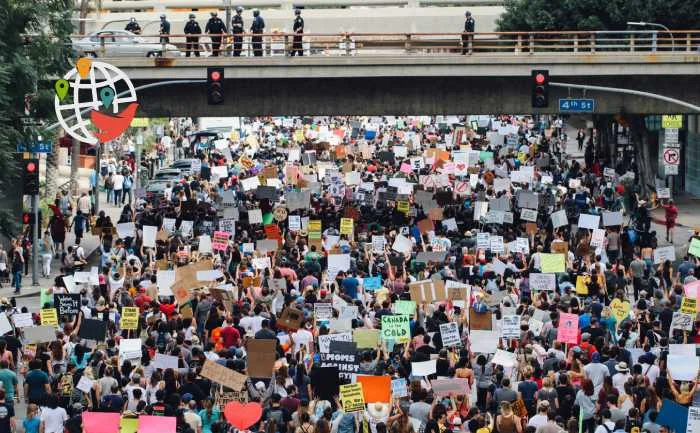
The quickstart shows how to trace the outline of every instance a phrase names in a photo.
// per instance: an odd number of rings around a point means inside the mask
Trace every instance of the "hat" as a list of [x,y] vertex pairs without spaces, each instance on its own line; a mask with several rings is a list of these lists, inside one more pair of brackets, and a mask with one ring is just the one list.
[[319,293],[321,297],[323,297],[327,296],[328,292],[326,289],[321,289]]
[[629,369],[626,362],[619,362],[619,363],[615,365],[615,370],[622,373],[626,373],[629,372]]
[[367,406],[367,410],[369,414],[372,418],[379,419],[384,419],[388,417],[390,412],[389,404],[380,402],[373,403],[369,403]]
[[185,393],[182,397],[182,401],[186,403],[193,399],[193,395],[190,393]]
[[598,352],[594,352],[591,357],[592,362],[599,362],[600,360],[600,354]]
[[255,383],[255,388],[260,391],[266,390],[265,389],[265,383],[261,381],[259,381]]
[[590,333],[584,332],[581,336],[581,340],[584,341],[588,341],[590,339],[591,335]]
[[452,420],[452,424],[455,425],[461,425],[462,423],[462,421],[460,417],[458,416],[454,416]]
[[578,346],[576,346],[572,349],[574,353],[582,353],[582,349]]

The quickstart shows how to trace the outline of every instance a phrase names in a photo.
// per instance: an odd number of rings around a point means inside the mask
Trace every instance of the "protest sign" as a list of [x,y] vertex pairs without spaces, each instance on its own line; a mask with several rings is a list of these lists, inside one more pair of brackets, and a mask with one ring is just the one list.
[[81,300],[81,294],[54,294],[54,306],[58,311],[58,316],[67,315],[73,315],[77,314],[80,310]]
[[[319,348],[319,353],[328,353],[330,348],[330,341],[340,341],[353,342],[353,334],[350,332],[344,332],[340,333],[321,335],[318,336]],[[376,347],[376,345],[372,347]]]
[[564,313],[560,313],[559,325],[557,335],[557,340],[563,343],[567,343],[576,344],[578,341],[578,323],[579,319],[578,315],[574,314]]
[[216,362],[207,359],[204,364],[201,370],[200,375],[212,381],[225,386],[233,390],[238,391],[244,388],[247,377]]
[[502,315],[502,337],[505,338],[516,338],[516,339],[520,337],[520,317],[517,315]]
[[362,384],[363,397],[366,404],[378,402],[391,403],[391,376],[385,376],[357,375],[356,382]]
[[409,396],[408,395],[407,383],[405,378],[401,378],[399,379],[395,379],[391,380],[391,388],[392,398],[395,399],[405,397]]
[[529,278],[530,289],[533,291],[553,291],[556,287],[556,279],[554,273],[530,273]]
[[433,392],[436,396],[441,396],[464,395],[469,393],[469,388],[468,379],[464,378],[452,378],[450,379],[435,379],[430,381]]
[[343,378],[353,380],[359,370],[360,358],[357,353],[357,345],[353,342],[337,341],[331,340],[329,347],[329,353],[325,354],[320,354],[321,360],[321,367],[337,367],[339,376]]
[[362,390],[363,388],[361,383],[354,383],[356,384],[340,385],[340,398],[343,406],[343,410],[348,413],[362,411],[365,409],[365,403]]
[[55,308],[40,309],[40,315],[41,325],[46,325],[51,326],[58,327],[58,319],[57,312]]
[[274,340],[253,339],[248,341],[247,351],[248,353],[248,376],[252,378],[270,378],[272,374],[272,370],[276,359],[276,341]]
[[541,271],[544,273],[561,273],[566,271],[565,266],[565,254],[541,254]]
[[436,368],[436,360],[431,360],[427,361],[417,362],[412,362],[411,367],[412,371],[411,372],[413,376],[428,376],[436,373],[437,369]]
[[404,342],[410,340],[410,320],[408,315],[382,315],[382,319],[381,324],[382,324],[381,333],[383,340],[394,340],[397,342]]
[[139,314],[139,307],[123,307],[122,309],[120,325],[122,329],[129,330],[135,330],[138,328]]
[[459,329],[457,323],[453,322],[440,324],[440,333],[442,341],[444,347],[449,347],[459,345],[461,344],[461,339],[459,333]]

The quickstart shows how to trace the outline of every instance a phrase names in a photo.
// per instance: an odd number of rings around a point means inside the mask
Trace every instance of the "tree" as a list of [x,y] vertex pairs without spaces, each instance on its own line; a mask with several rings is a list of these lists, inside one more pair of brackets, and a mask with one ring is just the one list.
[[[62,75],[70,66],[70,36],[72,29],[70,18],[73,3],[68,0],[0,0],[0,92],[0,189],[3,193],[17,191],[18,170],[14,158],[15,147],[17,143],[31,140],[42,134],[40,130],[22,127],[22,118],[25,114],[25,96],[31,95],[31,116],[49,121],[53,119],[53,84],[48,78]],[[18,217],[5,207],[0,212],[0,232],[6,236],[16,233]]]

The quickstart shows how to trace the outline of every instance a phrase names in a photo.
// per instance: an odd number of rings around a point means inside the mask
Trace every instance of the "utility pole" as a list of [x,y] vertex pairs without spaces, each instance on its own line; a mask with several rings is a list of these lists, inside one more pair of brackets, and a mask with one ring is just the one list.
[[[32,226],[32,286],[39,286],[38,273],[39,265],[38,242],[38,233],[40,221],[39,220],[39,197],[36,193],[31,196],[32,214],[33,223]],[[38,158],[38,154],[34,153],[33,158]],[[35,169],[39,172],[39,166]]]
[[98,142],[96,146],[96,162],[95,166],[96,178],[95,186],[93,190],[93,195],[95,202],[95,213],[99,215],[99,195],[101,172],[101,160],[102,144]]

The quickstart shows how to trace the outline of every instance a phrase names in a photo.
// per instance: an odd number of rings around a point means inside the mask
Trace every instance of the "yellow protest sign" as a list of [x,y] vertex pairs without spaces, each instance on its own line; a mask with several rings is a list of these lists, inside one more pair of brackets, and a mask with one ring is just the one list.
[[410,205],[409,204],[409,203],[410,202],[401,200],[397,202],[397,210],[405,214],[408,214]]
[[136,330],[138,326],[139,308],[137,307],[123,307],[122,312],[120,324],[121,328],[125,330]]
[[340,392],[341,402],[343,406],[343,410],[346,412],[352,412],[363,411],[365,407],[364,397],[361,383],[354,383],[356,384],[340,385]]
[[628,317],[631,309],[631,304],[627,301],[622,301],[616,297],[610,304],[610,308],[612,313],[616,320],[618,326],[624,319]]
[[41,325],[45,325],[58,327],[58,319],[57,312],[55,308],[49,308],[47,309],[41,309],[40,312]]
[[697,300],[695,299],[690,298],[686,297],[683,297],[682,300],[680,311],[687,314],[695,315],[697,311],[696,308]]
[[310,220],[308,224],[308,231],[309,239],[319,239],[321,238],[322,226],[322,221],[320,220]]
[[576,285],[576,293],[582,295],[586,295],[589,293],[588,290],[588,284],[591,280],[590,276],[586,276],[581,275],[577,276]]
[[561,273],[565,272],[565,254],[541,254],[541,273]]
[[666,129],[667,128],[682,128],[683,124],[683,115],[662,115],[662,128]]
[[299,129],[298,129],[294,131],[294,141],[296,142],[300,142],[304,141],[304,134],[303,130]]
[[340,234],[351,235],[354,233],[354,220],[351,218],[341,218],[340,227]]

